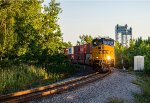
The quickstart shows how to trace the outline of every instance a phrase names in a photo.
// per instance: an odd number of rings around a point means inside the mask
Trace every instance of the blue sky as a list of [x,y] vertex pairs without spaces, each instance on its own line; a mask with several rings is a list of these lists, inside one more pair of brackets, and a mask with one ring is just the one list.
[[[142,36],[143,38],[147,38],[150,34],[150,0],[57,0],[55,1],[60,2],[60,5],[63,11],[59,16],[59,24],[60,24],[63,35],[64,41],[70,41],[75,45],[77,40],[78,40],[79,35],[86,34],[91,35],[95,37],[99,35],[104,35],[113,38],[115,37],[115,26],[118,24],[123,25],[128,24],[128,26],[133,28],[133,37],[136,38]],[[46,1],[43,3],[47,5],[50,1],[51,0],[44,0]]]

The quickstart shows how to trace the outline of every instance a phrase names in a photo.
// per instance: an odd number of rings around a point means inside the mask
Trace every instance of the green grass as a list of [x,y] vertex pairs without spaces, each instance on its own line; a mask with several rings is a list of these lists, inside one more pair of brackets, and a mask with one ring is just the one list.
[[73,68],[70,67],[72,66],[67,64],[63,63],[65,64],[54,65],[50,65],[44,68],[31,65],[30,66],[28,65],[22,64],[18,66],[5,67],[1,68],[0,69],[0,95],[2,94],[6,94],[10,93],[24,90],[44,85],[47,85],[51,83],[59,80],[66,77],[72,73],[73,73]]
[[135,99],[137,103],[150,103],[150,76],[146,75],[142,74],[144,75],[140,75],[140,76],[137,80],[133,81],[133,83],[140,86],[142,90],[142,93],[141,94],[135,93],[134,94]]
[[123,100],[116,98],[114,98],[110,100],[111,101],[107,103],[123,103]]

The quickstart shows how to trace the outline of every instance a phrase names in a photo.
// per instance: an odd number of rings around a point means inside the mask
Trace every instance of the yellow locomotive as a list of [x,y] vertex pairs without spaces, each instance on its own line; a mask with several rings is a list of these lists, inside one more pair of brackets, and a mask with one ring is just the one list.
[[68,48],[65,49],[65,54],[67,54],[68,58],[68,60],[73,62],[74,63],[82,64],[87,65],[88,65],[92,66],[95,71],[104,72],[109,70],[111,68],[109,67],[114,67],[115,63],[115,59],[114,46],[114,40],[110,38],[106,37],[102,37],[104,38],[96,38],[92,40],[92,43],[86,44],[75,46]]
[[114,67],[115,63],[115,57],[114,44],[114,40],[110,38],[106,37],[107,38],[96,38],[92,40],[92,63],[93,69],[100,72],[104,72],[109,70],[111,68],[109,67]]

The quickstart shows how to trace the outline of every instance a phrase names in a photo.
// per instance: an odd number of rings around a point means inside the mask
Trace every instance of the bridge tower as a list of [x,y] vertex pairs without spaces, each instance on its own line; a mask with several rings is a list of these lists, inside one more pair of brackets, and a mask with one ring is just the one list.
[[132,28],[130,27],[129,29],[127,24],[123,26],[117,24],[115,27],[115,40],[120,43],[124,46],[128,46],[127,47],[129,46],[130,39],[132,39]]

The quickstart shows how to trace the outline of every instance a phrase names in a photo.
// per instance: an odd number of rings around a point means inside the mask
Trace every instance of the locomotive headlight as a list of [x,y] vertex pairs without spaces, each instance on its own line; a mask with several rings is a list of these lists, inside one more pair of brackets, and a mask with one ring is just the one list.
[[108,54],[107,59],[108,60],[112,59],[111,58]]
[[96,57],[97,59],[99,58],[97,57]]

